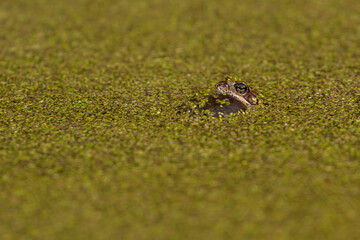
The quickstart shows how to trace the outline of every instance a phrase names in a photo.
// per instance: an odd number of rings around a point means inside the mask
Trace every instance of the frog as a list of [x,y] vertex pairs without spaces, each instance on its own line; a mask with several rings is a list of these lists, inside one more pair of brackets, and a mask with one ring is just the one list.
[[240,81],[233,81],[237,78],[231,77],[225,77],[225,80],[219,82],[215,84],[215,95],[208,96],[207,103],[203,107],[199,109],[200,111],[207,110],[211,111],[214,115],[214,117],[218,117],[222,115],[234,114],[245,111],[250,108],[255,107],[253,106],[259,104],[258,94],[250,88],[248,84],[244,82]]

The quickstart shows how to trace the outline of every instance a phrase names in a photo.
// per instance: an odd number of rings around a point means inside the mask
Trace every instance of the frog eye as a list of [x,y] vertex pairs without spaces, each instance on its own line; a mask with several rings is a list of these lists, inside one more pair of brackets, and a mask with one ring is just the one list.
[[242,96],[246,94],[247,92],[248,94],[249,89],[248,85],[242,82],[238,82],[234,84],[235,91],[240,95]]

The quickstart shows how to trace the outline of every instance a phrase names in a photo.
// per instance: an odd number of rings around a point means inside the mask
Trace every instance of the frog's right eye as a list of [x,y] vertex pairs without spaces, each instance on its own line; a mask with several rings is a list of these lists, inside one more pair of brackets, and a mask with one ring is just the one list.
[[240,82],[238,82],[234,84],[234,88],[237,94],[241,95],[242,96],[248,93],[249,89],[248,85],[246,83]]

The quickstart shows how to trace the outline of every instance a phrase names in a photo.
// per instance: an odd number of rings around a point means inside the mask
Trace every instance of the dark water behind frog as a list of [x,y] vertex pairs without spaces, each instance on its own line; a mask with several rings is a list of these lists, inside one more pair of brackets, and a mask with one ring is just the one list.
[[[213,112],[213,116],[216,117],[224,116],[228,115],[232,113],[234,114],[239,113],[246,110],[246,109],[247,108],[237,101],[225,95],[221,95],[214,97],[215,96],[210,96],[209,95],[208,100],[204,107],[197,108],[201,111],[199,112],[203,112],[206,110]],[[224,102],[225,103],[220,103],[220,102]],[[223,101],[226,100],[228,101]]]

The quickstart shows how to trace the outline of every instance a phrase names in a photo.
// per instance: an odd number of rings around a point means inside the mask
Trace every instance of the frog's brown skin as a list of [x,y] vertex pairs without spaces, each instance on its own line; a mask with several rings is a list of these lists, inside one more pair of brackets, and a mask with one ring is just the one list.
[[[234,82],[230,79],[228,78],[226,82],[227,82],[227,84],[236,94],[241,96],[251,105],[258,105],[259,102],[257,97],[257,93],[251,90],[249,86],[246,83],[242,82]],[[248,104],[244,103],[244,105],[249,106]],[[241,100],[238,101],[242,101],[242,98]]]
[[[215,117],[222,115],[226,115],[232,113],[237,113],[240,111],[244,111],[253,105],[258,105],[258,99],[255,92],[252,91],[246,83],[240,82],[234,82],[228,78],[224,81],[219,82],[215,85],[215,89],[217,96],[209,96],[207,104],[199,110],[209,110],[213,112]],[[218,100],[228,100],[229,104],[220,104]]]

